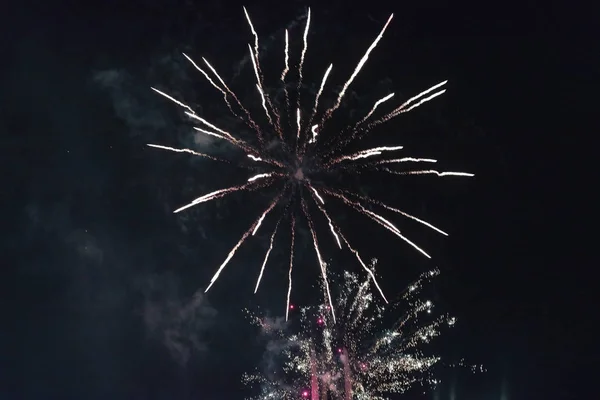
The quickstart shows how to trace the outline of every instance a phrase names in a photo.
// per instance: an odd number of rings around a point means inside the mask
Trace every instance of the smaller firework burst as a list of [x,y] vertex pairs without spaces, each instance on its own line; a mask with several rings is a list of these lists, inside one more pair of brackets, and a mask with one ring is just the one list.
[[288,335],[287,330],[293,328],[264,317],[251,315],[252,320],[271,338],[269,350],[281,356],[281,366],[265,373],[246,374],[243,379],[247,385],[261,384],[262,394],[254,399],[309,399],[316,400],[387,399],[390,394],[404,392],[415,384],[436,384],[431,368],[441,359],[437,356],[425,355],[423,347],[439,334],[442,327],[455,325],[455,318],[445,315],[434,316],[432,301],[420,297],[422,286],[438,275],[440,270],[435,269],[423,274],[405,290],[399,301],[388,304],[382,304],[369,288],[374,283],[370,275],[364,281],[352,273],[346,272],[337,280],[340,284],[335,309],[337,324],[331,318],[332,312],[328,304],[292,310],[297,312],[298,333]]

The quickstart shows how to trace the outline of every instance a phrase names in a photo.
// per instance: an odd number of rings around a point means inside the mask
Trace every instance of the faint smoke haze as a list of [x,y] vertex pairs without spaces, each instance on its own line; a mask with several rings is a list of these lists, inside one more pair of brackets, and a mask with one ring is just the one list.
[[201,353],[207,350],[207,345],[204,339],[204,335],[213,325],[217,312],[208,302],[203,293],[198,292],[189,298],[180,295],[179,285],[173,276],[167,274],[162,276],[156,275],[145,278],[139,282],[144,298],[144,302],[141,310],[144,323],[150,336],[164,344],[174,359],[182,365],[186,365],[194,353]]

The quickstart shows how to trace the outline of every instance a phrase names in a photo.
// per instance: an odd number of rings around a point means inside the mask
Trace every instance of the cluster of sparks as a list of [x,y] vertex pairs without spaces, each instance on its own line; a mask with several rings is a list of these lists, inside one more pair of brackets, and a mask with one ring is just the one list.
[[[250,176],[240,185],[220,189],[204,195],[176,209],[177,213],[199,204],[219,199],[237,192],[280,186],[275,196],[242,236],[217,269],[206,290],[210,289],[243,243],[257,233],[266,217],[279,205],[285,209],[270,235],[270,244],[263,261],[255,287],[255,293],[258,289],[284,214],[289,214],[292,242],[290,256],[286,310],[289,310],[294,262],[294,231],[297,217],[288,207],[293,200],[299,207],[299,215],[307,219],[333,321],[335,316],[327,275],[327,266],[321,252],[309,204],[313,203],[327,222],[329,229],[339,248],[346,247],[352,252],[363,269],[368,273],[381,297],[387,301],[373,274],[329,214],[326,205],[328,200],[336,199],[380,225],[427,257],[428,253],[409,239],[389,220],[371,209],[380,208],[413,220],[445,235],[444,231],[408,213],[352,191],[334,188],[310,178],[324,172],[355,173],[365,169],[400,175],[474,176],[470,173],[454,172],[442,172],[432,169],[393,169],[406,165],[435,163],[436,159],[407,157],[381,159],[385,155],[400,151],[402,146],[382,146],[351,153],[343,153],[346,146],[362,138],[375,127],[415,108],[444,93],[446,81],[439,83],[381,114],[376,111],[394,97],[392,93],[376,101],[368,113],[339,132],[331,133],[329,141],[322,140],[322,133],[327,131],[327,124],[342,102],[346,93],[381,39],[392,19],[391,15],[337,95],[331,106],[321,111],[320,99],[332,70],[332,64],[326,69],[311,109],[305,112],[300,106],[300,91],[303,79],[303,66],[308,47],[308,35],[311,19],[309,8],[303,36],[303,46],[297,66],[297,81],[290,80],[290,40],[286,29],[282,71],[279,80],[285,95],[285,101],[276,101],[265,88],[263,72],[261,68],[259,38],[245,8],[244,12],[255,42],[248,47],[262,110],[262,115],[252,115],[205,57],[202,64],[198,64],[185,54],[184,55],[216,91],[220,93],[227,108],[245,127],[240,132],[252,131],[255,136],[253,140],[243,139],[244,135],[231,133],[206,120],[185,103],[158,89],[151,88],[184,109],[187,116],[198,125],[193,128],[200,133],[226,141],[244,153],[259,173]],[[222,161],[217,157],[190,149],[148,144],[154,148]],[[270,145],[273,140],[277,141],[282,152],[274,154]]]
[[[405,290],[400,301],[387,305],[375,298],[370,290],[373,280],[369,277],[362,280],[355,274],[344,272],[343,277],[337,281],[341,287],[335,303],[338,321],[334,324],[327,304],[299,309],[300,332],[288,336],[285,326],[280,326],[261,316],[251,315],[252,320],[270,337],[282,343],[277,347],[284,368],[276,367],[280,374],[270,370],[265,373],[245,374],[243,380],[248,385],[261,384],[262,392],[255,400],[279,399],[342,400],[384,400],[391,394],[404,392],[416,384],[434,385],[439,382],[433,377],[432,368],[441,359],[436,356],[425,355],[422,350],[423,346],[439,334],[442,327],[455,325],[455,318],[445,315],[433,317],[433,302],[419,298],[423,284],[438,275],[440,271],[436,269],[425,273]],[[391,329],[384,329],[388,319],[395,321]]]

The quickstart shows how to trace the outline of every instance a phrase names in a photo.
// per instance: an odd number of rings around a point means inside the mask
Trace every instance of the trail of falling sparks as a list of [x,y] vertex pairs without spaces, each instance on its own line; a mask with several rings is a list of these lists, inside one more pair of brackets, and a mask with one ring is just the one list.
[[289,71],[289,38],[288,31],[286,28],[285,33],[285,37],[284,60],[284,68],[281,75],[280,79],[282,83],[284,90],[285,97],[286,103],[286,112],[289,119],[290,102],[289,99],[289,95],[285,81],[286,76]]
[[307,41],[310,23],[311,17],[311,11],[309,6],[308,10],[308,14],[305,28],[303,38],[303,48],[299,65],[298,69],[299,73],[299,77],[297,87],[297,108],[300,109],[300,90],[302,83],[303,76],[302,74],[302,70],[304,62],[305,56],[308,46],[308,41]]
[[359,62],[353,73],[349,79],[344,85],[333,107],[326,111],[322,121],[319,125],[323,125],[339,107],[341,103],[342,99],[346,92],[348,88],[360,71],[367,60],[372,50],[376,47],[378,43],[381,39],[387,27],[393,18],[393,14],[391,14],[386,23],[377,37],[368,49],[365,54]]
[[[365,118],[355,125],[351,133],[344,138],[341,139],[339,143],[336,143],[336,147],[339,151],[356,139],[361,137],[370,132],[377,126],[392,119],[400,114],[408,112],[429,101],[445,92],[445,90],[442,90],[422,99],[415,104],[411,105],[412,102],[437,89],[449,82],[446,80],[414,96],[395,109],[379,119],[366,124],[366,127],[361,128],[372,115],[379,104],[388,99],[391,95],[383,98],[377,102],[369,114]],[[330,155],[336,149],[331,149],[326,155]],[[358,135],[360,131],[363,135]]]
[[263,89],[261,79],[259,74],[258,65],[255,57],[253,53],[252,49],[249,44],[248,46],[250,53],[250,57],[253,65],[255,74],[257,81],[256,86],[262,101],[262,106],[265,112],[265,114],[268,120],[270,125],[274,127],[274,125],[270,115],[270,113],[267,107],[266,100],[266,96]]
[[362,205],[349,199],[345,196],[339,193],[330,190],[324,189],[327,193],[340,199],[345,203],[355,209],[362,214],[367,216],[409,244],[428,258],[432,257],[417,245],[406,237],[400,232],[398,228],[389,221],[380,215],[367,209]]
[[212,278],[210,283],[206,289],[205,294],[209,290],[216,281],[222,271],[228,263],[231,260],[235,253],[248,237],[250,234],[254,235],[257,229],[260,225],[265,215],[271,211],[275,206],[278,202],[281,197],[281,193],[279,196],[275,198],[264,212],[252,225],[243,235],[242,237],[229,253],[225,260],[217,270]]
[[360,264],[365,270],[373,280],[374,284],[385,302],[388,303],[388,301],[379,285],[375,276],[372,270],[366,266],[359,254],[357,250],[356,250],[350,245],[348,241],[342,233],[339,227],[336,227],[328,214],[323,206],[324,202],[315,189],[313,198],[317,206],[322,213],[326,218],[328,222],[330,230],[335,239],[337,243],[339,248],[342,249],[340,238],[341,237],[344,242],[349,249],[355,256]]
[[269,247],[265,255],[265,257],[262,265],[260,271],[254,292],[254,294],[256,294],[258,290],[264,271],[266,265],[270,254],[273,248],[274,239],[276,235],[281,218],[277,223],[271,236],[270,243]]
[[308,222],[310,231],[312,236],[314,248],[315,250],[320,267],[322,275],[322,280],[326,291],[326,295],[329,301],[331,314],[335,324],[335,313],[333,307],[333,303],[329,287],[326,270],[327,266],[323,260],[319,249],[318,242],[313,222],[311,218],[307,209],[306,203],[302,197],[301,203],[302,209],[305,216]]
[[426,90],[411,98],[388,114],[382,118],[373,122],[369,124],[367,130],[370,130],[377,125],[386,122],[402,113],[408,112],[433,99],[434,98],[439,96],[447,90],[442,90],[422,99],[418,102],[412,105],[409,105],[417,99],[433,91],[446,84],[448,81],[446,80]]
[[220,198],[225,196],[234,192],[246,190],[251,188],[256,185],[254,183],[255,181],[260,180],[272,176],[270,172],[269,174],[259,174],[249,178],[246,184],[241,185],[215,191],[199,197],[191,202],[175,210],[174,213],[178,213],[186,209],[202,203]]
[[381,168],[381,170],[392,174],[401,175],[436,175],[440,177],[447,176],[457,176],[470,177],[474,177],[475,175],[471,173],[461,172],[454,172],[450,171],[446,172],[440,172],[436,170],[426,170],[404,171],[395,171],[388,168]]
[[[157,89],[151,89],[183,108],[185,114],[200,125],[194,127],[195,131],[224,140],[243,151],[246,157],[258,164],[240,166],[257,171],[244,184],[217,190],[199,197],[173,212],[177,213],[198,204],[218,199],[235,192],[256,190],[280,182],[285,182],[283,190],[279,189],[274,199],[231,250],[212,278],[206,290],[210,289],[243,242],[250,236],[254,236],[282,197],[286,196],[289,206],[293,196],[299,197],[302,211],[307,220],[322,277],[322,285],[334,323],[336,318],[328,282],[327,265],[322,257],[314,224],[303,196],[304,188],[308,189],[315,203],[328,222],[330,231],[341,250],[345,244],[355,256],[383,298],[387,302],[373,272],[362,259],[357,250],[353,248],[329,215],[325,207],[325,197],[336,197],[349,207],[366,216],[406,242],[428,258],[427,253],[403,235],[397,227],[381,215],[366,208],[366,204],[375,205],[413,220],[447,236],[448,234],[428,222],[376,200],[351,191],[329,187],[315,176],[320,173],[360,173],[363,168],[399,175],[426,175],[471,177],[475,174],[460,172],[441,172],[429,169],[417,170],[393,170],[386,166],[408,163],[437,163],[436,159],[411,157],[379,159],[385,153],[401,150],[403,146],[380,146],[352,153],[334,154],[354,140],[366,135],[375,127],[399,115],[410,111],[444,93],[446,80],[425,90],[379,117],[375,117],[378,107],[394,98],[394,92],[377,100],[365,116],[334,134],[323,145],[307,146],[320,140],[324,125],[341,105],[347,91],[382,38],[393,17],[392,13],[377,36],[366,51],[336,97],[331,107],[319,114],[319,104],[333,64],[326,68],[311,111],[301,109],[301,88],[304,80],[303,68],[308,48],[308,36],[311,20],[311,11],[309,7],[302,37],[303,46],[297,66],[296,107],[292,111],[288,90],[290,40],[288,30],[285,31],[284,66],[279,78],[285,94],[285,109],[274,107],[264,83],[259,54],[259,38],[245,6],[243,10],[254,39],[248,48],[262,108],[267,119],[260,117],[261,126],[253,119],[251,114],[206,58],[201,58],[208,69],[198,66],[185,52],[185,57],[223,97],[224,102],[231,114],[255,132],[257,143],[253,140],[247,141],[218,127],[198,114],[188,105]],[[296,215],[290,213],[292,236],[286,305],[286,319],[288,318],[292,283]],[[258,290],[281,220],[288,211],[287,206],[274,228],[257,280],[254,292]],[[190,149],[148,144],[150,147],[228,162],[207,154]],[[287,125],[284,133],[281,124],[282,114]],[[280,140],[271,140],[265,133],[278,136]],[[321,148],[329,145],[333,147],[328,150]],[[291,185],[297,189],[287,192]],[[261,125],[269,125],[264,132]],[[282,150],[272,151],[275,147]]]
[[[243,7],[245,15],[254,37],[254,50],[248,45],[253,66],[255,71],[257,82],[257,88],[261,97],[264,109],[268,120],[270,124],[275,130],[282,140],[282,132],[280,126],[280,118],[278,113],[274,109],[267,94],[264,92],[263,85],[263,75],[260,67],[259,54],[259,40],[258,35],[254,28],[248,13],[245,7]],[[272,110],[276,120],[274,124],[267,106]]]
[[378,147],[361,151],[357,153],[350,155],[346,155],[333,160],[332,160],[330,164],[335,164],[345,160],[355,161],[364,158],[366,158],[377,155],[381,155],[384,152],[391,151],[395,151],[403,149],[403,146],[384,146],[382,147]]
[[288,288],[286,302],[286,322],[288,319],[290,307],[290,299],[292,287],[292,278],[293,262],[294,256],[295,234],[295,218],[292,214],[291,223],[291,239],[290,254],[290,258],[288,274]]
[[307,124],[307,129],[310,127],[312,131],[313,135],[312,139],[309,140],[309,143],[315,143],[317,134],[316,129],[318,125],[311,126],[315,116],[318,107],[318,103],[321,96],[327,79],[332,69],[333,64],[330,64],[324,75],[318,92],[315,98],[315,102],[312,110],[311,115]]
[[354,128],[355,131],[357,127],[361,125],[372,116],[375,111],[378,107],[378,106],[387,101],[391,99],[394,95],[394,93],[392,93],[388,95],[377,101],[369,112],[363,119],[356,123],[356,124]]
[[190,111],[185,112],[186,115],[201,122],[207,126],[221,133],[222,135],[212,132],[197,128],[197,130],[214,136],[222,138],[228,141],[235,146],[243,149],[248,152],[254,149],[243,141],[235,138],[229,133],[218,128],[204,119],[197,115],[195,113],[189,106],[177,100],[171,96],[157,89],[151,88],[155,91],[170,100],[182,107]]
[[[240,108],[246,116],[247,120],[245,120],[239,116],[231,109],[231,104],[227,101],[226,94],[224,98],[226,103],[232,114],[243,121],[252,129],[256,132],[258,137],[259,141],[262,141],[262,133],[260,129],[256,123],[252,118],[249,112],[242,104],[238,98],[232,90],[228,86],[217,72],[215,68],[203,57],[203,60],[208,67],[213,73],[224,87],[226,92],[234,99]],[[206,74],[203,75],[207,76]]]
[[397,213],[422,224],[448,237],[448,233],[445,232],[431,224],[414,216],[396,208],[387,205],[380,201],[365,196],[361,196],[356,193],[345,191],[341,191],[344,193],[355,197],[363,201],[378,205],[390,211]]
[[[242,7],[249,25],[254,38],[254,53],[256,57],[256,63],[258,71],[260,71],[259,60],[258,62],[259,46],[259,41],[257,33],[254,28],[248,13],[245,7]],[[252,56],[252,51],[251,54]]]
[[437,163],[437,160],[433,159],[424,158],[404,157],[406,158],[394,159],[377,161],[379,162],[375,163],[379,165],[382,164],[396,163],[411,162],[422,162],[433,163]]
[[153,144],[147,144],[147,146],[164,150],[180,153],[186,153],[194,155],[211,159],[216,161],[220,161],[229,163],[229,161],[217,158],[213,156],[202,153],[197,152],[193,150],[185,148],[174,148],[166,146]]

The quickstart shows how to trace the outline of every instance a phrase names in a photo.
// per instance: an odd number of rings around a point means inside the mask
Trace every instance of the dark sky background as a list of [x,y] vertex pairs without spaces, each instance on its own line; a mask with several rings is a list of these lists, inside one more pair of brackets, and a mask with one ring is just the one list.
[[[187,100],[215,122],[229,124],[220,96],[180,54],[185,51],[198,61],[204,54],[242,95],[256,94],[245,43],[253,41],[240,5],[229,1],[130,1],[48,2],[42,6],[12,5],[3,28],[0,123],[5,206],[2,210],[4,258],[0,360],[0,399],[241,399],[251,393],[239,382],[242,373],[260,365],[264,344],[243,316],[241,308],[263,306],[273,315],[282,315],[285,302],[285,249],[277,250],[258,297],[251,292],[268,240],[268,231],[242,249],[207,296],[192,297],[209,279],[264,203],[264,195],[242,195],[173,215],[172,210],[201,194],[245,180],[247,173],[232,167],[146,148],[146,142],[193,147],[236,160],[235,150],[197,135],[176,107],[150,90],[153,85]],[[397,293],[422,270],[437,266],[443,271],[433,288],[436,302],[459,318],[457,326],[434,347],[448,362],[462,358],[488,368],[484,375],[442,368],[443,385],[427,394],[409,393],[408,399],[576,399],[593,397],[593,386],[585,378],[592,365],[584,341],[592,327],[588,317],[593,292],[581,261],[566,255],[560,238],[576,225],[557,207],[567,188],[560,183],[559,148],[570,150],[566,137],[572,133],[567,115],[574,108],[566,92],[581,86],[594,57],[579,35],[593,33],[567,9],[549,4],[419,2],[415,4],[332,1],[314,7],[304,80],[317,83],[331,61],[335,85],[343,83],[392,11],[396,17],[352,87],[357,111],[392,90],[402,100],[444,79],[449,79],[447,94],[382,128],[369,144],[404,144],[408,154],[441,159],[440,169],[474,171],[476,178],[363,179],[362,188],[441,226],[450,236],[446,237],[397,218],[401,228],[434,256],[428,261],[384,231],[341,209],[336,211],[366,258],[377,257],[386,292]],[[304,3],[263,1],[246,4],[262,41],[265,60],[280,69],[283,29],[288,27],[295,40],[303,33]],[[301,232],[294,296],[298,304],[318,301],[311,286],[318,279],[314,255]],[[324,252],[334,268],[357,268],[338,257],[334,247],[324,239]]]

